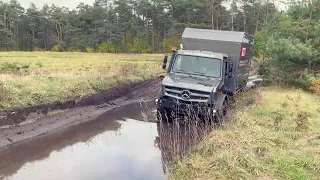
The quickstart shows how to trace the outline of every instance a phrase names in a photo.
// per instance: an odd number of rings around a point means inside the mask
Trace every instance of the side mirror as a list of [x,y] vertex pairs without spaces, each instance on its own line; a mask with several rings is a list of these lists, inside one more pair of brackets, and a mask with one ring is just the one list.
[[162,69],[165,70],[166,68],[167,63],[168,59],[168,55],[166,54],[164,58]]

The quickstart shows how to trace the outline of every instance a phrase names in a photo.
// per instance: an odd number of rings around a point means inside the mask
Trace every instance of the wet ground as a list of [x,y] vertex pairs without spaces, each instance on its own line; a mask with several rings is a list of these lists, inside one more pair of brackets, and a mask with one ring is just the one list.
[[166,179],[161,159],[161,151],[155,145],[155,141],[158,134],[158,130],[157,123],[152,122],[155,118],[154,102],[147,103],[135,103],[114,109],[103,114],[92,121],[68,128],[60,132],[53,134],[43,136],[14,145],[0,152],[0,179],[21,179],[26,180],[33,179]]
[[[213,130],[192,125],[174,127],[161,124],[155,122],[156,116],[155,106],[153,99],[157,92],[160,81],[154,81],[122,97],[97,106],[89,106],[77,108],[33,120],[27,121],[23,124],[5,127],[0,127],[0,179],[20,179],[24,180],[51,179],[121,179],[156,179],[167,179],[166,167],[173,157],[182,157],[186,151],[202,140],[205,134]],[[248,83],[248,87],[253,87],[254,83]],[[251,81],[258,78],[254,77]]]
[[[129,92],[124,93],[122,96],[116,99],[108,101],[102,104],[91,105],[63,110],[56,110],[45,116],[42,115],[28,116],[26,120],[18,124],[11,125],[7,126],[0,126],[0,152],[4,149],[11,146],[29,139],[35,138],[36,137],[55,133],[72,126],[97,119],[107,112],[116,108],[119,108],[132,103],[137,102],[146,102],[151,101],[155,97],[158,90],[159,85],[160,81],[156,80],[149,82],[143,84],[137,88],[128,90]],[[122,114],[127,112],[121,112]]]

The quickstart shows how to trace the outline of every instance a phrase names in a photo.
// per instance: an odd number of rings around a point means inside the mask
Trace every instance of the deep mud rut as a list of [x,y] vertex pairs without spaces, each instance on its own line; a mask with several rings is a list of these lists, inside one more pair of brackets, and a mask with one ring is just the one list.
[[154,80],[154,81],[143,83],[134,89],[130,90],[124,94],[119,98],[115,99],[99,105],[93,105],[81,107],[78,107],[71,109],[53,113],[51,115],[45,116],[35,119],[30,119],[23,122],[17,125],[8,126],[4,126],[0,127],[0,152],[9,147],[20,142],[43,135],[55,133],[69,127],[82,123],[96,119],[100,115],[112,109],[136,102],[145,102],[153,100],[158,90],[161,80]]
[[[47,116],[25,121],[20,125],[1,127],[0,132],[0,179],[27,179],[94,179],[167,179],[167,171],[166,167],[172,154],[172,146],[177,144],[180,150],[187,150],[190,139],[197,138],[189,131],[183,132],[182,126],[175,129],[171,127],[162,126],[155,122],[156,118],[156,107],[153,101],[161,82],[161,79],[144,83],[113,100],[97,105],[79,107],[54,113]],[[254,81],[260,78],[253,76],[248,84],[248,88],[255,86]]]
[[157,138],[158,134],[158,124],[153,121],[155,118],[155,104],[150,101],[148,102],[135,102],[112,109],[98,116],[92,121],[88,121],[77,125],[62,129],[57,132],[36,137],[11,146],[11,147],[4,149],[0,152],[0,179],[20,179],[24,180],[45,179],[61,180],[62,179],[149,179],[166,179],[161,160],[162,154],[158,148],[154,146],[154,142]]

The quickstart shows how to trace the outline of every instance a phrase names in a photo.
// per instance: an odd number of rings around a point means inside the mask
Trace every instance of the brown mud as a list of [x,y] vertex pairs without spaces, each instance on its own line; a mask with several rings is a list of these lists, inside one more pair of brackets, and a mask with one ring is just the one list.
[[31,119],[35,119],[55,113],[55,111],[64,111],[70,109],[92,105],[97,105],[102,104],[120,97],[124,95],[128,95],[135,89],[143,89],[154,81],[150,81],[148,82],[142,82],[127,84],[122,86],[118,88],[114,88],[110,90],[99,92],[93,95],[88,97],[69,100],[62,102],[57,102],[49,104],[44,104],[23,108],[18,108],[11,110],[13,111],[0,112],[0,127],[8,125],[15,125]]
[[148,120],[152,120],[152,114],[148,113],[150,109],[154,108],[154,103],[149,101],[148,103],[134,103],[116,108],[101,114],[92,121],[85,122],[78,125],[69,127],[52,134],[45,135],[36,137],[17,144],[10,148],[0,150],[0,178],[10,176],[16,173],[27,163],[46,161],[52,152],[60,152],[65,148],[73,146],[78,143],[88,143],[93,145],[92,149],[94,149],[95,142],[90,142],[94,137],[104,133],[106,134],[113,132],[120,131],[121,127],[121,123],[117,121],[123,121],[124,116],[139,120],[143,120],[141,111],[146,112],[146,117]]
[[55,103],[48,105],[42,105],[21,109],[17,109],[12,112],[4,112],[0,113],[0,152],[7,147],[25,140],[46,134],[50,134],[66,128],[72,126],[95,119],[105,112],[121,106],[135,102],[144,101],[150,101],[154,99],[158,90],[161,80],[157,79],[152,81],[140,83],[129,84],[119,88],[112,89],[108,91],[98,93],[90,97],[76,100],[71,100],[64,103]]

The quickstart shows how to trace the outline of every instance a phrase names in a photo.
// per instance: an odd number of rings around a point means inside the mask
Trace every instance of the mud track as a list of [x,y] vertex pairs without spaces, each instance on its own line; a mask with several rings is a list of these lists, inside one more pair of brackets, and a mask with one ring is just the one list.
[[64,103],[55,103],[48,105],[42,105],[21,109],[17,109],[11,112],[4,112],[0,113],[0,152],[10,146],[29,139],[37,137],[42,135],[55,133],[72,126],[95,119],[102,114],[112,109],[128,104],[141,101],[151,101],[155,97],[160,84],[162,80],[159,79],[151,81],[126,85],[120,88],[112,89],[108,91],[98,93],[95,95],[83,99],[71,100]]

